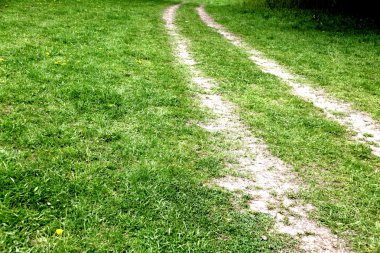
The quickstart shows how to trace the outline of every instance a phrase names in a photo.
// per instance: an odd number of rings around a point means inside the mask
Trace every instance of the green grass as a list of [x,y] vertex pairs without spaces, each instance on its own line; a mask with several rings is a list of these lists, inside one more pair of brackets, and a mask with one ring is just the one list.
[[[202,120],[206,116],[198,107],[189,88],[187,74],[175,61],[161,18],[162,10],[171,3],[156,1],[72,1],[18,1],[0,1],[0,225],[0,251],[5,252],[151,252],[261,252],[277,251],[291,246],[284,237],[269,232],[273,221],[261,214],[242,213],[232,205],[233,196],[224,192],[204,186],[205,182],[223,172],[223,157],[217,149],[217,140],[191,122]],[[54,234],[57,228],[65,229],[62,237]],[[262,234],[268,235],[269,241],[261,241]]]
[[380,39],[379,30],[375,30],[373,24],[366,20],[354,19],[343,16],[338,16],[315,11],[259,8],[254,5],[244,4],[239,1],[234,1],[227,3],[223,1],[210,0],[207,9],[216,21],[224,25],[231,31],[241,36],[255,48],[263,52],[269,57],[276,60],[293,72],[305,77],[313,85],[323,88],[340,99],[353,103],[355,108],[370,113],[375,119],[380,120]]
[[[309,188],[299,196],[316,205],[315,218],[351,243],[357,250],[367,252],[376,252],[380,250],[380,232],[378,218],[380,214],[380,198],[379,173],[380,159],[373,156],[367,146],[350,142],[350,136],[343,127],[326,119],[323,113],[308,103],[290,94],[289,87],[274,77],[262,72],[250,61],[246,55],[201,22],[197,16],[192,5],[188,5],[180,11],[179,25],[186,36],[192,40],[191,48],[199,62],[199,67],[203,69],[206,74],[216,79],[221,83],[220,92],[239,106],[241,116],[255,134],[261,137],[267,142],[272,153],[292,165]],[[242,14],[233,16],[233,10],[226,10],[214,6],[209,7],[213,15],[222,21],[232,20]],[[257,31],[253,35],[262,36]]]

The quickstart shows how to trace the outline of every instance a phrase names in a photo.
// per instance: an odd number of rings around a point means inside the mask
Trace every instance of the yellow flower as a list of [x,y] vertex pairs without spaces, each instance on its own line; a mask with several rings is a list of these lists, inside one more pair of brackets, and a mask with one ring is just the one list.
[[53,63],[56,65],[66,65],[66,62],[62,60],[58,60]]
[[56,229],[55,233],[57,234],[55,235],[62,236],[63,232],[63,229]]

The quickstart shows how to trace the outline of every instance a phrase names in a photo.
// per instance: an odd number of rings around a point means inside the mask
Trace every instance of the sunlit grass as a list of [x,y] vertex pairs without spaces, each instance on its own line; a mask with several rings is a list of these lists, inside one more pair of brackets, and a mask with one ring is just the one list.
[[313,85],[323,88],[335,96],[353,104],[355,108],[370,113],[375,119],[380,120],[380,58],[380,38],[379,31],[369,20],[329,14],[319,11],[259,8],[253,5],[237,3],[229,5],[209,5],[208,10],[218,21],[232,31],[240,35],[255,48],[265,53],[268,57],[276,60],[292,71],[304,77]]
[[[152,252],[250,252],[254,249],[263,252],[281,249],[290,243],[280,241],[284,238],[269,232],[272,222],[267,216],[243,213],[231,204],[232,196],[204,185],[210,178],[220,175],[223,168],[223,155],[217,148],[214,138],[194,124],[205,116],[198,106],[189,87],[187,73],[175,61],[161,17],[163,9],[170,4],[157,1],[1,1],[0,9],[0,251],[5,252]],[[268,235],[269,241],[261,241],[262,234]]]
[[[380,249],[379,241],[380,233],[378,226],[380,188],[379,184],[380,176],[378,169],[380,165],[380,159],[372,155],[368,147],[351,141],[349,133],[341,126],[327,119],[324,114],[310,103],[304,101],[292,95],[288,86],[272,76],[262,72],[249,60],[247,55],[232,45],[214,31],[203,24],[198,18],[193,5],[182,8],[180,19],[180,26],[186,36],[192,40],[191,48],[195,53],[195,57],[200,62],[199,66],[204,70],[206,74],[217,79],[222,84],[219,91],[239,106],[241,116],[255,134],[261,137],[267,142],[272,153],[292,165],[305,184],[307,190],[299,196],[316,205],[317,210],[314,215],[316,219],[350,242],[352,246],[360,251],[375,252]],[[225,10],[221,7],[211,6],[207,9],[224,24],[234,23],[237,29],[237,23],[244,24],[250,18],[234,12],[240,9]],[[255,22],[252,21],[251,32],[250,36],[261,37],[260,30],[255,30]],[[307,58],[310,63],[316,59]],[[238,28],[243,30],[248,28]]]

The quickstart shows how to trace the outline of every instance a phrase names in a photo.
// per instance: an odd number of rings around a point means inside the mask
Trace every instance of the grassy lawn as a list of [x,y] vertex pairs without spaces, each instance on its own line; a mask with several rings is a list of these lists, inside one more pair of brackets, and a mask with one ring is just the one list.
[[[316,206],[315,218],[341,236],[349,240],[357,250],[367,252],[376,252],[380,250],[380,230],[378,218],[380,214],[380,176],[379,171],[380,159],[371,155],[370,149],[362,145],[352,143],[348,134],[343,127],[326,119],[320,110],[290,94],[289,88],[274,77],[262,72],[241,52],[200,21],[192,5],[182,8],[179,19],[179,25],[186,36],[192,39],[191,48],[206,74],[220,81],[221,87],[219,91],[239,106],[242,117],[256,135],[261,136],[268,144],[273,154],[292,164],[308,187],[299,195]],[[263,38],[272,28],[263,21],[253,30],[256,23],[254,18],[263,18],[255,12],[246,15],[252,15],[252,19],[232,8],[212,6],[208,8],[214,16],[234,30],[248,33],[250,27],[243,22],[251,22],[251,38]],[[316,59],[305,58],[305,65],[312,64]],[[286,41],[279,43],[278,48],[292,44]],[[328,72],[325,78],[332,78],[335,74]],[[293,52],[283,51],[285,58]],[[312,40],[317,41],[324,39],[314,36]],[[376,57],[366,50],[363,54],[370,54],[372,58]],[[345,62],[338,62],[338,66],[343,66]],[[367,70],[375,71],[374,65]],[[310,27],[310,33],[317,32]],[[360,97],[368,92],[363,90]],[[312,45],[305,45],[302,50]],[[280,50],[273,49],[274,54]],[[281,26],[278,22],[275,26]],[[286,11],[283,15],[288,15]]]
[[[204,186],[208,180],[221,174],[223,170],[223,157],[214,138],[191,122],[202,120],[205,116],[193,98],[193,92],[189,89],[187,73],[175,62],[161,18],[162,10],[171,3],[156,1],[102,1],[98,0],[88,1],[19,1],[0,1],[0,251],[5,252],[147,252],[250,252],[254,249],[260,252],[276,251],[290,246],[282,237],[269,232],[272,222],[267,216],[242,211],[244,202],[224,192]],[[369,204],[369,197],[379,192],[373,182],[377,174],[370,174],[356,182],[367,180],[359,193],[372,186],[367,198],[356,200],[357,195],[352,196],[362,214],[352,214],[342,218],[346,227],[354,216],[366,226],[369,221],[361,217],[365,214],[371,218],[375,197]],[[347,146],[350,153],[339,161],[364,155],[366,159],[351,161],[359,169],[357,176],[371,172],[374,162],[369,156],[369,150],[360,151],[359,147]],[[332,142],[343,134],[340,128],[322,120],[321,132],[325,133],[325,128],[334,130],[335,134],[326,133]],[[331,202],[323,203],[327,212],[335,208],[338,215],[342,210]],[[290,159],[282,147],[276,150]],[[56,229],[64,229],[61,236],[55,234]],[[262,234],[268,235],[268,241],[261,241]],[[360,209],[366,201],[367,209]],[[218,69],[219,59],[214,59]],[[341,153],[342,148],[332,153]],[[229,72],[233,78],[236,72]],[[241,101],[248,101],[244,95]]]
[[380,37],[379,30],[369,29],[366,22],[359,22],[351,19],[314,11],[257,8],[251,5],[237,3],[242,1],[209,0],[208,11],[218,22],[226,26],[230,31],[243,36],[246,41],[269,57],[276,60],[295,73],[307,78],[308,82],[316,86],[322,87],[342,100],[352,102],[357,109],[367,112],[380,121]]
[[[294,252],[293,241],[271,231],[273,221],[267,215],[248,212],[246,200],[206,185],[208,181],[225,173],[224,162],[229,156],[223,153],[225,144],[220,136],[207,133],[195,124],[211,116],[200,108],[190,84],[189,72],[176,62],[162,19],[162,12],[171,2],[140,0],[4,1],[0,2],[0,252],[7,252],[226,252]],[[267,141],[271,152],[293,166],[307,187],[299,196],[315,205],[314,217],[342,237],[347,239],[356,250],[364,252],[380,252],[380,173],[380,159],[373,156],[367,146],[353,143],[343,127],[326,119],[320,110],[290,94],[289,87],[273,77],[260,71],[244,54],[201,23],[194,9],[195,5],[190,4],[180,8],[178,23],[184,35],[192,40],[191,47],[202,71],[221,82],[219,92],[239,106],[239,113],[255,134]],[[244,5],[227,5],[227,0],[209,0],[207,9],[216,20],[243,37],[257,49],[340,98],[350,101],[358,108],[380,119],[380,37],[375,30],[362,30],[352,24],[352,20],[313,12],[262,9]],[[56,229],[63,229],[63,235],[56,235]],[[267,242],[261,239],[262,234],[268,236]]]

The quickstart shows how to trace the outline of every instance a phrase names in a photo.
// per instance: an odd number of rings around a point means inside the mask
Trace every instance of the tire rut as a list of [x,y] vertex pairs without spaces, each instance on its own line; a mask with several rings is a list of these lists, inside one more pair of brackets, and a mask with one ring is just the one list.
[[298,240],[300,250],[307,252],[349,252],[345,242],[332,233],[329,229],[321,225],[309,218],[309,213],[315,208],[309,204],[305,204],[299,199],[289,197],[301,189],[301,183],[293,169],[278,158],[270,154],[264,142],[253,135],[236,113],[236,106],[222,97],[213,90],[218,84],[212,79],[205,76],[196,66],[197,62],[193,58],[188,48],[190,41],[181,36],[175,22],[176,11],[181,5],[174,5],[165,10],[163,17],[177,60],[187,68],[192,77],[192,84],[200,88],[202,92],[197,94],[201,105],[212,111],[216,118],[204,124],[198,125],[211,132],[221,132],[229,143],[233,143],[235,147],[225,151],[232,153],[236,158],[237,162],[226,166],[233,168],[237,173],[248,175],[248,177],[227,176],[216,180],[212,183],[231,191],[240,191],[250,195],[252,199],[249,204],[250,208],[254,211],[268,214],[273,217],[275,224],[273,231],[287,234]]
[[371,148],[373,155],[380,157],[380,123],[373,119],[366,113],[354,110],[350,104],[336,99],[329,95],[321,89],[312,88],[311,86],[297,82],[298,76],[288,71],[276,62],[267,58],[260,52],[256,50],[242,40],[243,39],[230,32],[223,26],[215,21],[205,10],[203,6],[199,6],[196,10],[200,18],[208,27],[212,28],[231,43],[248,54],[251,61],[255,63],[262,71],[273,75],[285,82],[288,86],[292,88],[292,93],[302,99],[312,103],[316,107],[321,109],[327,117],[335,121],[356,133],[354,134],[353,139],[362,143],[366,143]]

